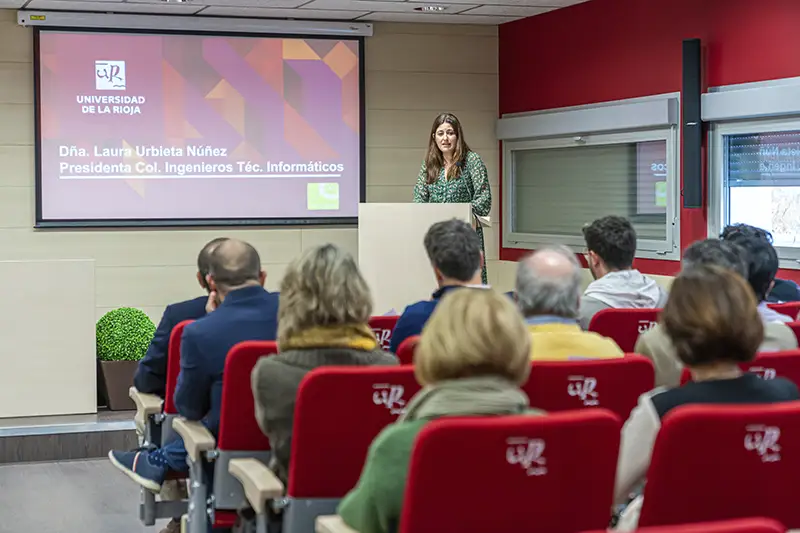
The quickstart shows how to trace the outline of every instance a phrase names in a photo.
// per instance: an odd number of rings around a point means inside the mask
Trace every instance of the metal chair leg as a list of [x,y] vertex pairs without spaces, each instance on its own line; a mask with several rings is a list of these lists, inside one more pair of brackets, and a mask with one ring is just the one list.
[[187,533],[207,533],[207,508],[206,508],[208,488],[206,484],[202,464],[196,464],[192,463],[190,467],[191,481],[191,485],[189,504],[188,508],[187,529]]

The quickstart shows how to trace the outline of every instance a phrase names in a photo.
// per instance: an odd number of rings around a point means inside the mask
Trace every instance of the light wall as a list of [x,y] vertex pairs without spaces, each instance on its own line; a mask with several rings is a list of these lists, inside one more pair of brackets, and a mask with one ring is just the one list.
[[[96,263],[96,316],[119,306],[138,306],[158,321],[165,304],[197,295],[201,292],[194,279],[196,254],[203,243],[221,234],[246,239],[258,248],[268,274],[267,287],[276,289],[288,262],[307,247],[333,241],[357,256],[357,237],[355,228],[216,230],[133,230],[34,231],[34,176],[33,55],[31,30],[17,26],[14,10],[0,10],[0,259],[94,259]],[[376,23],[374,36],[366,40],[367,197],[370,202],[410,202],[432,119],[443,110],[455,113],[462,120],[470,146],[481,154],[488,168],[492,187],[496,192],[492,218],[498,220],[498,148],[494,133],[498,98],[497,27],[483,26],[403,24]],[[496,228],[491,229],[485,242],[491,283],[508,290],[513,279],[513,265],[499,265]]]

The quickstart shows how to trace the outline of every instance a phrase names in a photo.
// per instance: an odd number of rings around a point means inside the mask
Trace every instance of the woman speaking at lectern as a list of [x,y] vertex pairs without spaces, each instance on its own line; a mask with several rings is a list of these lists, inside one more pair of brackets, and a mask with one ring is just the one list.
[[480,156],[475,152],[471,151],[464,138],[463,131],[457,117],[448,113],[442,113],[434,120],[428,142],[428,150],[420,171],[414,191],[414,203],[471,203],[476,229],[480,239],[484,257],[484,263],[482,269],[482,283],[488,284],[485,262],[485,252],[483,228],[478,217],[488,217],[491,207],[491,192],[486,168]]

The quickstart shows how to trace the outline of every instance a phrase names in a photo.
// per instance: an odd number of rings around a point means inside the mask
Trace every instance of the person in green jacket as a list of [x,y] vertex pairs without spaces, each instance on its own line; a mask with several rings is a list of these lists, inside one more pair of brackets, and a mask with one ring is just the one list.
[[490,416],[522,414],[530,411],[528,397],[519,388],[527,379],[530,368],[529,359],[531,340],[521,315],[508,297],[491,289],[467,288],[447,294],[441,301],[423,330],[415,357],[415,376],[423,388],[408,404],[406,412],[393,424],[380,433],[372,443],[358,485],[344,498],[337,511],[345,524],[361,533],[388,533],[397,531],[407,481],[409,464],[415,438],[425,424],[434,419],[447,416]]

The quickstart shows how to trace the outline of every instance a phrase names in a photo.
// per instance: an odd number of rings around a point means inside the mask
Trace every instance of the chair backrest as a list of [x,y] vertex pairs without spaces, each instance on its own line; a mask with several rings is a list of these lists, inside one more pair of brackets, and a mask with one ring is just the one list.
[[[785,533],[788,529],[775,519],[761,518],[743,518],[739,519],[674,525],[645,527],[636,529],[637,533]],[[607,529],[603,529],[585,533],[607,533]]]
[[375,316],[369,319],[369,325],[375,334],[379,344],[384,351],[389,351],[392,333],[399,318],[399,316]]
[[[764,379],[773,379],[777,377],[782,377],[788,379],[796,384],[800,387],[800,349],[777,352],[765,352],[759,353],[755,359],[749,363],[743,363],[738,366],[744,371],[755,373]],[[692,380],[691,375],[688,369],[684,368],[681,377],[681,385],[682,385]]]
[[797,320],[800,313],[800,302],[785,302],[787,303],[769,304],[768,303],[768,307],[780,313],[788,316],[792,318],[792,320]]
[[625,353],[634,353],[634,348],[640,334],[645,332],[657,324],[658,319],[661,309],[605,309],[593,315],[589,327],[589,331],[595,332],[606,337],[612,338]]
[[165,390],[165,395],[163,411],[166,414],[177,414],[177,409],[174,403],[174,396],[180,371],[180,349],[182,333],[186,325],[192,322],[192,320],[185,320],[174,326],[170,334],[167,356],[167,370]]
[[255,402],[251,384],[251,373],[260,357],[273,355],[278,352],[277,344],[272,341],[245,341],[232,346],[226,358],[223,379],[222,399],[218,440],[218,449],[225,451],[266,451],[271,449],[269,441],[259,427],[255,415]]
[[399,347],[396,354],[401,365],[413,365],[414,355],[419,340],[419,336],[413,336],[404,340]]
[[621,420],[610,411],[598,409],[542,416],[519,416],[439,419],[426,425],[418,436],[411,456],[408,480],[399,527],[400,533],[425,533],[433,531],[468,533],[517,533],[525,531],[564,533],[605,527],[608,523],[618,456]]
[[665,417],[655,443],[648,473],[639,525],[650,526],[761,516],[779,520],[790,529],[800,527],[800,508],[796,501],[796,473],[800,467],[800,401],[776,404],[734,406],[728,405],[693,405],[677,408]]
[[640,355],[628,354],[624,357],[614,359],[556,362],[532,362],[530,377],[522,388],[530,398],[531,406],[553,412],[591,407],[602,407],[610,410],[625,420],[636,405],[640,395],[653,389],[655,380],[653,363],[648,359]]
[[800,343],[800,321],[796,321],[787,324],[792,330],[798,340],[798,343]]
[[288,495],[294,498],[341,498],[354,487],[360,475],[369,446],[382,429],[396,420],[410,399],[421,388],[414,377],[413,366],[368,366],[364,367],[320,367],[309,372],[300,384],[295,411],[288,489]]

